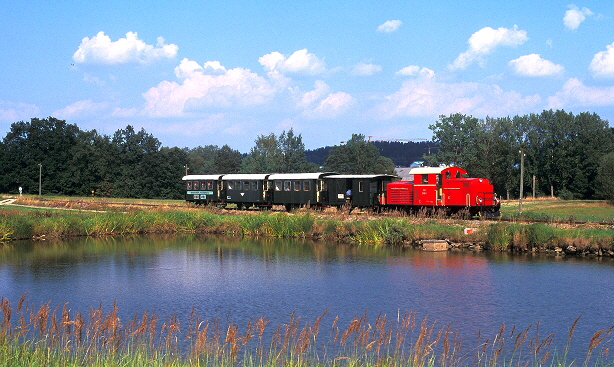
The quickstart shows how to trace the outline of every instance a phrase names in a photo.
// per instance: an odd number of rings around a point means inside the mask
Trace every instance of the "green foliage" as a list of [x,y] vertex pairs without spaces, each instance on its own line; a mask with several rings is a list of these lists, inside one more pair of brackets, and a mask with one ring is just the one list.
[[261,135],[255,140],[256,146],[251,149],[249,154],[243,161],[241,172],[246,173],[283,173],[306,172],[312,172],[316,170],[317,166],[308,162],[305,157],[305,147],[302,141],[302,135],[296,136],[291,128],[287,133],[283,131],[278,138],[272,133],[266,136]]
[[460,114],[442,115],[438,121],[430,127],[434,135],[434,140],[439,146],[439,150],[434,157],[437,162],[462,166],[474,177],[485,177],[492,181],[497,191],[505,197],[508,193],[517,197],[519,193],[520,161],[520,149],[525,154],[523,187],[525,193],[531,192],[534,176],[536,184],[536,194],[541,195],[552,193],[565,198],[594,198],[599,189],[596,179],[602,157],[614,149],[614,138],[607,121],[602,119],[596,114],[584,113],[577,115],[560,110],[547,110],[539,114],[479,120],[473,117]]
[[325,162],[324,170],[348,174],[394,174],[395,170],[394,165],[390,159],[385,157],[380,156],[378,149],[371,143],[365,140],[365,136],[361,134],[352,134],[352,138],[343,145],[333,147]]
[[513,238],[509,225],[505,223],[495,223],[488,226],[487,240],[491,247],[496,250],[501,251],[507,250]]
[[599,186],[599,192],[601,196],[607,200],[612,204],[614,204],[614,151],[603,156],[601,159],[598,171],[597,182]]

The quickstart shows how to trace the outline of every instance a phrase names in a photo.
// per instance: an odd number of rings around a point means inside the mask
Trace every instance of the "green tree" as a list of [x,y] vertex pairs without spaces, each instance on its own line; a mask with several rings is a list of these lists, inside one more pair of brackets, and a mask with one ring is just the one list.
[[612,204],[614,204],[614,151],[603,156],[600,160],[600,164],[598,170],[597,182],[599,193],[601,197],[607,200]]
[[241,153],[237,150],[232,149],[227,145],[223,145],[215,154],[213,160],[213,165],[214,173],[226,173],[230,174],[234,173],[238,173],[241,167],[242,161],[242,157]]
[[308,163],[305,157],[305,148],[300,134],[295,136],[291,128],[287,133],[283,131],[278,139],[273,132],[267,136],[261,135],[255,140],[256,145],[251,149],[249,154],[243,161],[241,172],[246,173],[281,173],[304,172],[314,171],[315,165]]
[[325,162],[324,170],[348,174],[394,174],[395,169],[391,159],[380,156],[379,151],[375,145],[365,140],[365,136],[361,134],[353,134],[351,138],[343,145],[333,147]]
[[214,164],[215,158],[220,148],[216,145],[208,145],[204,146],[199,146],[193,149],[185,148],[183,149],[187,156],[187,160],[183,165],[187,164],[189,174],[212,174],[217,173]]

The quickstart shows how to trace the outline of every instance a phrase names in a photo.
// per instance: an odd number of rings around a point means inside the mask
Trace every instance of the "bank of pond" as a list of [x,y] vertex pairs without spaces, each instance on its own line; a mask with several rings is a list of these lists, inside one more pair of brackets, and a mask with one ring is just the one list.
[[323,213],[314,211],[230,213],[218,210],[188,209],[167,209],[94,212],[86,211],[32,210],[20,209],[0,210],[0,242],[10,244],[12,240],[27,239],[65,238],[79,236],[101,237],[153,233],[194,233],[242,236],[286,238],[304,238],[359,245],[380,246],[407,246],[420,247],[425,240],[445,240],[449,249],[457,249],[551,253],[558,256],[571,255],[614,257],[614,224],[599,224],[537,223],[470,220],[399,215],[386,216],[352,215],[345,212]]

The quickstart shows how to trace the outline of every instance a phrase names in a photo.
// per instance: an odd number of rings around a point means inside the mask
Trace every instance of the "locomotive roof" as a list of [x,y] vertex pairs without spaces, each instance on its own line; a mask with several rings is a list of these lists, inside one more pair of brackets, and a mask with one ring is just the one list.
[[411,169],[408,173],[409,174],[441,174],[444,170],[449,169],[455,169],[461,171],[461,172],[466,173],[462,168],[451,166],[441,166],[437,167],[419,167]]
[[212,174],[208,175],[187,175],[182,178],[183,181],[194,180],[218,180],[224,175],[218,174]]
[[356,174],[352,175],[348,174],[342,175],[344,174],[338,174],[340,175],[335,175],[330,177],[330,178],[349,179],[358,179],[365,178],[363,179],[376,178],[383,178],[388,177],[392,178],[396,178],[399,177],[395,175],[383,174]]
[[319,179],[326,176],[333,175],[337,175],[337,173],[331,172],[318,172],[314,173],[288,173],[272,174],[267,178],[270,180],[300,180]]
[[271,174],[228,174],[223,176],[222,180],[265,180]]

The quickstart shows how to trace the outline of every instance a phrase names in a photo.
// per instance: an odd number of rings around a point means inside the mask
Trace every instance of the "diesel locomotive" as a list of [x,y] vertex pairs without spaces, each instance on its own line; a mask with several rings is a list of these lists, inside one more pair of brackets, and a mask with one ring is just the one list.
[[407,211],[439,211],[449,214],[464,211],[471,215],[499,216],[500,203],[489,180],[482,178],[468,178],[466,171],[458,167],[419,167],[410,170],[408,180],[400,180],[395,176],[382,174],[366,175],[348,175],[331,172],[267,174],[237,174],[187,175],[182,179],[185,184],[185,201],[197,204],[208,204],[224,207],[228,204],[234,204],[240,209],[254,207],[265,209],[275,206],[284,206],[287,211],[304,206],[317,208],[332,207],[368,208],[378,211],[392,209]]

